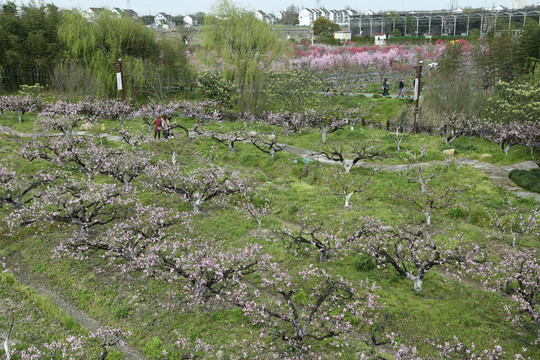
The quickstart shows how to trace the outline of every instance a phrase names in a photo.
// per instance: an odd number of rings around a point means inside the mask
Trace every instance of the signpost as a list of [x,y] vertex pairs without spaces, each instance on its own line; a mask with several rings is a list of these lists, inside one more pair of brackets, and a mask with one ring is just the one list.
[[122,101],[126,102],[125,101],[125,97],[124,80],[123,70],[122,63],[121,59],[117,59],[119,60],[113,64],[116,66],[116,71],[117,85],[118,91],[122,91]]
[[414,87],[414,94],[415,106],[414,110],[413,131],[415,133],[417,133],[417,117],[420,111],[419,102],[420,95],[421,89],[421,83],[422,71],[423,61],[419,61],[419,65],[415,66],[417,73],[417,77],[415,78]]

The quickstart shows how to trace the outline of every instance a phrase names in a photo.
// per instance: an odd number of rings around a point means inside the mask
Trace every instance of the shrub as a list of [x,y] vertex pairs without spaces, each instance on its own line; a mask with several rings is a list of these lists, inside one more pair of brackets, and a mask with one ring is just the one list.
[[129,306],[125,305],[120,305],[114,308],[113,309],[113,313],[115,317],[119,319],[123,318],[127,318],[130,314],[131,313],[131,309]]
[[162,359],[164,354],[163,351],[162,345],[162,340],[158,337],[153,337],[143,349],[143,354],[152,359],[157,360]]
[[234,101],[233,96],[235,91],[235,87],[233,83],[222,79],[217,76],[206,71],[203,71],[198,78],[198,87],[201,93],[205,96],[216,101],[225,107],[230,108],[234,105]]
[[462,219],[467,218],[468,214],[467,211],[460,207],[453,207],[446,212],[446,216],[450,218],[457,219]]
[[366,254],[361,254],[363,255],[358,256],[355,261],[354,264],[355,269],[359,271],[365,272],[370,271],[376,268],[376,264],[374,259],[370,256]]
[[540,193],[540,168],[536,168],[528,171],[526,170],[512,170],[509,174],[509,178],[517,185],[523,188],[533,192]]

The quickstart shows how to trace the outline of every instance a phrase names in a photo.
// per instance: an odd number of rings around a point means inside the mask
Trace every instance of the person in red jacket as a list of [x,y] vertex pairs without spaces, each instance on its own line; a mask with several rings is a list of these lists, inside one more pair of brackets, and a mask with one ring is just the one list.
[[159,140],[161,137],[162,125],[163,125],[161,117],[161,115],[158,115],[154,121],[155,126],[154,139],[155,140],[156,140],[156,136]]

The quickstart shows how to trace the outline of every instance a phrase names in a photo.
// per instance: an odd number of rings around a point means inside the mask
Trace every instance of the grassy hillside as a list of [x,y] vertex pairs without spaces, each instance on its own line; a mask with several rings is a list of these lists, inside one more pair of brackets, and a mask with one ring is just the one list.
[[[531,200],[519,199],[495,186],[484,173],[466,165],[437,179],[436,187],[467,187],[448,208],[433,210],[432,226],[426,227],[422,213],[405,205],[398,193],[413,194],[416,187],[408,182],[404,171],[376,171],[355,167],[350,172],[354,179],[371,179],[364,191],[351,197],[351,207],[344,208],[344,197],[332,195],[327,181],[338,166],[322,164],[292,153],[278,152],[274,159],[247,143],[236,144],[236,153],[204,136],[189,138],[177,130],[176,138],[146,143],[137,147],[156,160],[171,162],[173,152],[177,161],[188,169],[200,166],[202,161],[193,154],[203,154],[216,165],[232,167],[257,184],[258,195],[251,195],[255,199],[267,198],[272,200],[272,212],[263,218],[261,228],[238,209],[243,201],[239,195],[230,196],[224,201],[211,201],[201,207],[201,214],[192,214],[192,237],[210,242],[220,249],[243,249],[249,244],[259,244],[273,260],[292,274],[315,265],[358,286],[366,278],[378,284],[381,308],[376,326],[357,326],[347,343],[337,340],[311,341],[324,358],[355,359],[361,351],[378,351],[390,358],[393,352],[388,345],[372,346],[368,333],[395,333],[400,343],[416,346],[422,354],[432,354],[435,350],[426,340],[443,343],[455,335],[467,345],[474,343],[478,349],[491,348],[498,344],[511,354],[520,353],[524,347],[531,358],[540,358],[540,346],[531,344],[536,340],[536,326],[530,321],[523,326],[506,321],[505,305],[513,301],[500,293],[487,292],[478,278],[472,276],[456,278],[451,271],[435,268],[427,273],[422,293],[415,295],[411,281],[399,276],[392,268],[378,268],[371,258],[354,251],[344,252],[321,264],[315,247],[307,246],[294,252],[286,248],[276,233],[286,226],[300,226],[303,217],[308,216],[342,228],[352,227],[365,215],[394,226],[409,226],[426,231],[442,243],[460,234],[466,243],[478,243],[495,263],[511,250],[512,238],[497,232],[490,224],[487,212],[501,210],[504,197],[509,197],[524,211],[530,211],[538,204]],[[238,307],[221,303],[186,306],[183,284],[145,275],[140,271],[120,273],[114,265],[122,264],[119,259],[111,263],[98,252],[81,260],[53,255],[53,250],[70,235],[70,226],[57,223],[37,223],[9,230],[6,223],[13,209],[7,205],[1,208],[0,254],[9,269],[15,268],[71,299],[78,307],[103,323],[131,332],[128,341],[151,359],[181,359],[182,351],[176,343],[180,337],[195,345],[197,337],[213,348],[212,352],[200,352],[201,358],[241,359],[244,352],[249,359],[252,350],[241,344],[256,342],[260,329]],[[376,161],[382,165],[405,164],[404,150],[416,151],[427,146],[427,152],[422,161],[444,160],[443,149],[454,148],[458,158],[478,159],[483,154],[491,154],[490,163],[500,166],[529,160],[529,150],[515,146],[506,156],[495,144],[475,138],[460,138],[447,147],[440,138],[423,134],[409,135],[401,145],[402,151],[398,153],[391,132],[358,126],[352,131],[348,128],[328,136],[329,145],[342,141],[371,143],[387,157]],[[46,320],[28,322],[16,328],[13,336],[21,349],[33,344],[47,342],[81,330],[66,320],[52,321],[58,316],[43,310],[38,316]],[[22,139],[1,135],[0,164],[28,173],[56,167],[43,159],[29,163],[17,154]],[[142,186],[142,179],[135,181],[137,202],[146,205],[159,205],[191,213],[193,208],[179,196],[167,195]],[[0,300],[17,308],[17,314],[36,304],[30,296],[22,296],[18,284],[5,274],[0,279]],[[279,142],[315,151],[322,148],[320,132],[310,130],[279,137]],[[14,115],[7,113],[0,123],[25,133],[33,131],[33,118],[29,117],[19,125]],[[205,131],[232,132],[245,124],[225,122],[206,126]],[[517,246],[526,251],[539,248],[539,238],[530,235],[519,239]],[[111,140],[95,138],[98,146],[130,149],[127,145]],[[107,134],[118,135],[119,126],[116,121],[103,120]],[[255,131],[277,131],[277,128],[251,123],[246,126]],[[141,130],[143,121],[129,120],[126,126],[133,130]],[[84,177],[75,164],[65,169],[75,176]],[[93,180],[104,183],[113,182],[107,176],[99,175]],[[194,119],[177,118],[183,125],[192,126]],[[9,314],[0,310],[0,324],[5,324]]]

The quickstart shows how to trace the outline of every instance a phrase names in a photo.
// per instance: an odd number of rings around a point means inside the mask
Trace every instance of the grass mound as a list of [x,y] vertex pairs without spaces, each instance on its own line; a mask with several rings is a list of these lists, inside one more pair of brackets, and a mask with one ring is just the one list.
[[528,170],[512,170],[509,174],[509,178],[517,185],[523,188],[533,192],[540,193],[540,167],[535,169]]

